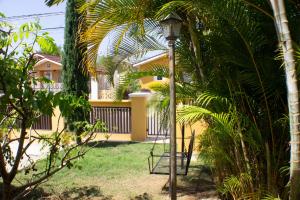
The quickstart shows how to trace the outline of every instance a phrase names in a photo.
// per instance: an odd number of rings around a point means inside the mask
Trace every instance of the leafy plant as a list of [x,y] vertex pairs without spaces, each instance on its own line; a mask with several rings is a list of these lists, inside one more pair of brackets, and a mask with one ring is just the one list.
[[[49,80],[36,78],[33,74],[33,67],[35,63],[34,54],[34,50],[37,45],[51,50],[53,44],[46,34],[39,34],[40,26],[38,23],[29,23],[22,25],[18,31],[15,31],[12,26],[5,23],[0,22],[0,87],[3,92],[0,98],[0,127],[1,133],[0,146],[0,172],[2,181],[1,188],[1,199],[16,199],[24,197],[34,189],[41,183],[46,181],[55,173],[66,167],[71,168],[74,161],[82,157],[90,149],[83,145],[91,140],[96,129],[101,129],[102,125],[98,123],[91,125],[86,122],[78,121],[74,122],[74,127],[83,127],[82,144],[67,141],[67,134],[64,127],[61,131],[57,128],[52,134],[48,135],[39,134],[36,130],[31,134],[34,129],[32,126],[41,115],[47,115],[52,116],[55,106],[60,109],[62,115],[57,118],[67,117],[73,114],[73,111],[80,108],[88,112],[90,108],[89,102],[82,97],[78,98],[72,95],[67,95],[60,93],[53,93],[46,90],[35,91],[32,86],[38,82],[49,82]],[[27,152],[28,148],[35,142],[43,143],[48,150],[46,154],[47,158],[47,162],[45,166],[38,169],[31,157]],[[17,179],[16,176],[20,171],[21,162],[25,159],[32,162],[24,169],[27,179],[22,181]],[[11,148],[11,143],[17,143],[17,147],[15,155]],[[17,186],[12,185],[12,181],[19,181]]]

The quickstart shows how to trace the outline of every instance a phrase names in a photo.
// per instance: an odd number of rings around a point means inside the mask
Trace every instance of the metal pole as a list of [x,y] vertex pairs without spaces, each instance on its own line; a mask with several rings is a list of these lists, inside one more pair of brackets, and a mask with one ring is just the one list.
[[169,48],[169,69],[170,89],[170,173],[169,178],[170,184],[169,191],[171,199],[172,200],[176,200],[176,193],[177,195],[176,186],[176,181],[177,183],[176,177],[177,173],[176,172],[176,163],[177,165],[176,156],[176,101],[175,80],[175,40],[169,40],[168,44]]
[[185,125],[183,124],[181,128],[182,137],[181,146],[181,169],[183,169],[184,165],[184,154],[185,140],[184,142],[185,138]]

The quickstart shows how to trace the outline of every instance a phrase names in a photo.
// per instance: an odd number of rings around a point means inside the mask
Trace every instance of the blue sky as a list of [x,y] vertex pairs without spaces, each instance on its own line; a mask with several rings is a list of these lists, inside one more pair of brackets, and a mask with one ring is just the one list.
[[[65,2],[57,6],[49,7],[45,5],[44,0],[0,0],[0,12],[4,13],[7,17],[24,15],[33,14],[47,13],[58,12],[65,12]],[[63,15],[58,15],[55,16],[40,17],[40,23],[43,28],[64,27],[65,20]],[[56,29],[54,30],[46,30],[55,40],[58,45],[61,46],[63,45],[64,29]],[[21,20],[15,20],[9,21],[17,26],[23,23],[30,21],[35,21],[34,17],[29,19]]]
[[[4,13],[6,17],[34,14],[48,13],[59,12],[65,12],[65,8],[66,4],[64,2],[56,6],[49,7],[45,5],[44,0],[0,0],[0,12]],[[43,28],[65,27],[65,14],[61,15],[53,16],[40,17],[39,20],[42,27]],[[50,36],[54,38],[57,45],[59,46],[63,46],[64,38],[64,29],[60,28],[62,29],[48,30],[46,31],[49,32]],[[98,52],[102,55],[105,55],[109,48],[110,40],[108,36],[103,42],[100,47],[100,51]],[[35,18],[26,19],[22,20],[15,20],[9,21],[17,26],[18,26],[26,22],[35,21]],[[149,53],[150,57],[151,56],[158,53]]]

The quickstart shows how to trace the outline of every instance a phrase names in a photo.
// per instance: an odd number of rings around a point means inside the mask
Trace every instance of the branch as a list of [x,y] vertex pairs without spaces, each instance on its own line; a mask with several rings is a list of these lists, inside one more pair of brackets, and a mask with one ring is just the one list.
[[69,162],[83,156],[86,153],[83,153],[79,154],[69,159],[64,163],[63,163],[56,169],[55,169],[49,173],[48,173],[36,180],[32,182],[26,184],[17,188],[16,191],[22,191],[29,187],[39,184],[46,179],[47,179],[65,167],[66,167]]
[[3,153],[2,148],[0,148],[0,174],[3,178],[4,181],[7,177],[8,175],[6,168],[6,163],[4,158],[4,154]]
[[20,138],[18,148],[16,155],[16,158],[13,166],[10,172],[9,173],[9,179],[12,180],[15,176],[17,172],[20,161],[23,154],[23,147],[26,134],[27,134],[26,129],[26,121],[27,121],[26,117],[22,119],[21,129]]

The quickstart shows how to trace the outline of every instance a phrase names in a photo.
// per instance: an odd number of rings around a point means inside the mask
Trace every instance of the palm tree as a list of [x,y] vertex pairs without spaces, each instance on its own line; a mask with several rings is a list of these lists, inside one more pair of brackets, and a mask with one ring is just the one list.
[[[243,177],[244,172],[251,177],[250,190],[244,189],[240,195],[250,195],[245,193],[257,191],[259,198],[263,197],[266,188],[270,194],[285,196],[284,187],[286,183],[286,176],[281,176],[280,169],[286,167],[289,157],[285,150],[288,146],[287,121],[285,117],[287,113],[286,91],[284,80],[284,71],[280,66],[280,62],[274,59],[276,55],[276,30],[273,25],[273,18],[269,11],[269,6],[267,2],[259,0],[250,1],[242,0],[214,0],[156,1],[124,0],[110,0],[106,1],[96,1],[83,5],[82,11],[88,10],[89,14],[87,18],[88,29],[80,38],[81,42],[89,45],[86,55],[89,68],[95,65],[100,44],[110,35],[113,39],[111,55],[117,55],[123,60],[133,55],[142,54],[146,51],[164,48],[159,44],[160,36],[156,21],[164,15],[176,10],[184,21],[184,30],[178,43],[177,93],[179,97],[192,99],[194,105],[183,112],[182,119],[189,121],[188,116],[194,116],[193,120],[199,120],[204,117],[211,125],[207,133],[203,135],[201,143],[203,147],[202,156],[206,156],[213,163],[221,184],[228,186],[228,177]],[[155,69],[148,72],[138,73],[131,73],[127,78],[122,80],[124,85],[129,84],[129,80],[152,74],[163,72]],[[169,86],[163,85],[155,88],[163,94]],[[226,103],[221,99],[227,99],[231,104]]]
[[291,141],[290,142],[291,146],[290,153],[291,151],[290,160],[290,199],[293,200],[300,199],[300,192],[299,188],[300,182],[300,137],[299,122],[300,118],[299,107],[299,94],[297,82],[297,75],[295,63],[294,52],[290,31],[288,25],[288,20],[286,14],[285,4],[283,0],[270,0],[272,7],[275,19],[275,24],[280,47],[283,53],[285,69],[286,80],[288,95],[290,134]]

